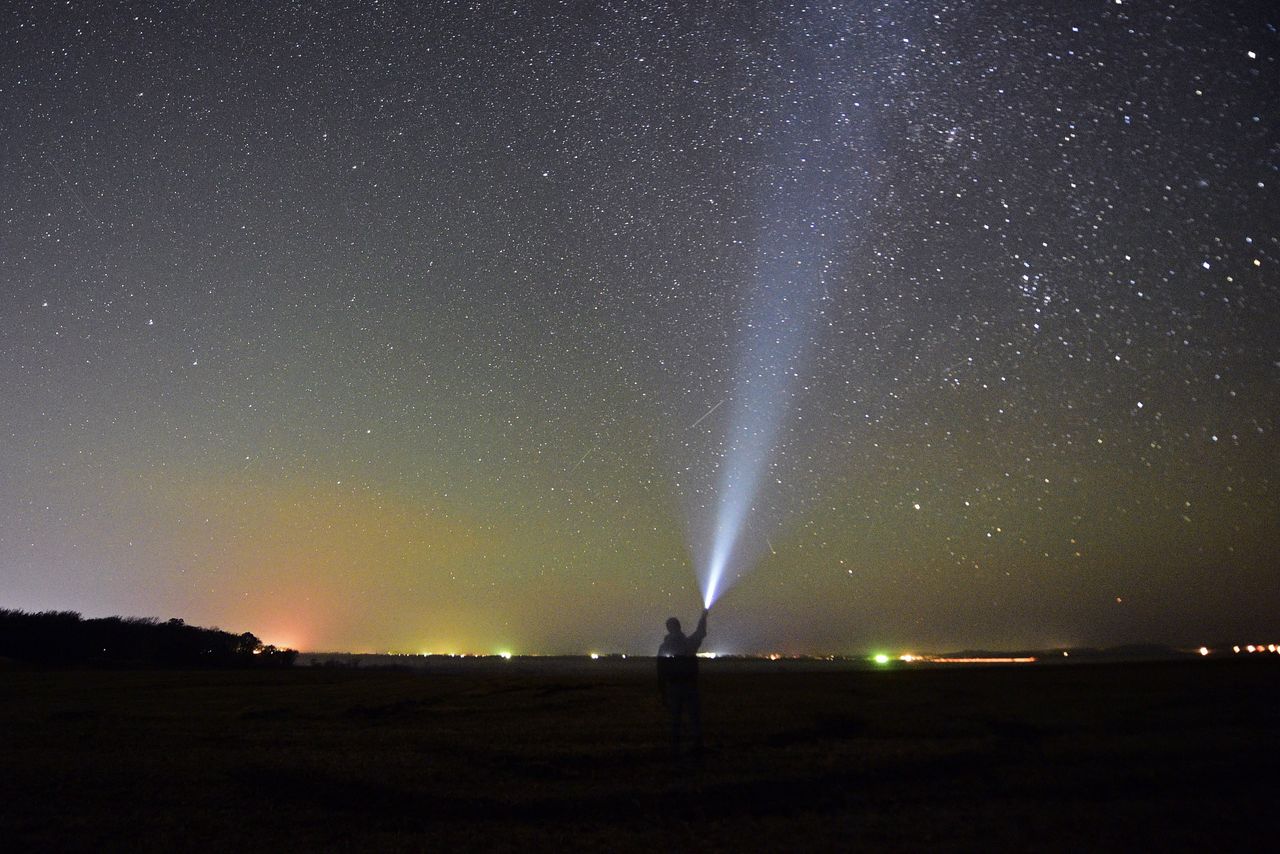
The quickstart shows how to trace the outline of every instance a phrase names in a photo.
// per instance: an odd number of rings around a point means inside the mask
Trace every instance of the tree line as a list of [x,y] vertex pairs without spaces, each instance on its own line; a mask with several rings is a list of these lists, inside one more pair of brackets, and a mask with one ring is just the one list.
[[0,609],[0,657],[26,663],[50,665],[148,665],[190,667],[289,667],[295,662],[297,651],[263,643],[251,633],[236,634],[219,629],[188,625],[181,619],[159,620],[155,618],[113,617],[84,619],[78,612],[66,611],[27,612],[20,610]]

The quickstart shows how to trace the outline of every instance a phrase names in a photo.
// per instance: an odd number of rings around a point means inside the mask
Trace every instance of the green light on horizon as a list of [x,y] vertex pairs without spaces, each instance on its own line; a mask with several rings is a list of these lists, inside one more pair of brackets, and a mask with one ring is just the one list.
[[891,657],[883,653],[878,653],[873,656],[873,661],[878,665],[887,665]]

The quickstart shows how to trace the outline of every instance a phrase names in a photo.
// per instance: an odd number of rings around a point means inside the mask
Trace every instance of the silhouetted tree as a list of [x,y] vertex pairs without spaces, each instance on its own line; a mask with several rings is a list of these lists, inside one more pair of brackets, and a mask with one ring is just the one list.
[[153,618],[108,617],[85,620],[76,612],[30,612],[0,609],[0,656],[36,664],[150,665],[211,667],[289,667],[295,662],[297,652],[263,644],[254,634],[247,632],[238,635],[215,628],[191,626],[176,618],[163,622]]

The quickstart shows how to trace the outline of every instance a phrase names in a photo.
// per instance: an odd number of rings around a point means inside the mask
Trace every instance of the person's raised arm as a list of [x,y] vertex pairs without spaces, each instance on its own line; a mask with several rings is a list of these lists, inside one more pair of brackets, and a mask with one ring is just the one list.
[[709,610],[704,609],[699,620],[696,630],[689,638],[695,649],[699,646],[704,639],[707,632],[707,621]]

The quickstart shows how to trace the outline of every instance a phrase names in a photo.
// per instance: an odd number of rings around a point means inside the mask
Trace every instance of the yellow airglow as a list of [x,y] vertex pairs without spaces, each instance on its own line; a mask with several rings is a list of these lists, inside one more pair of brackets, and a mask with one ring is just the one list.
[[[244,625],[277,647],[307,650],[404,648],[408,644],[448,648],[449,635],[476,630],[463,596],[436,595],[451,591],[457,567],[467,565],[498,548],[500,537],[460,512],[447,512],[432,500],[408,493],[298,474],[273,478],[252,470],[231,475],[193,465],[161,482],[147,494],[147,511],[167,524],[181,549],[198,555],[187,575],[219,578],[218,586],[200,598],[203,610],[183,615],[188,621]],[[432,626],[442,637],[413,640],[395,638],[395,623],[381,617],[387,608],[402,602],[426,601],[423,591],[432,591]],[[462,642],[479,646],[484,637],[478,632]]]

